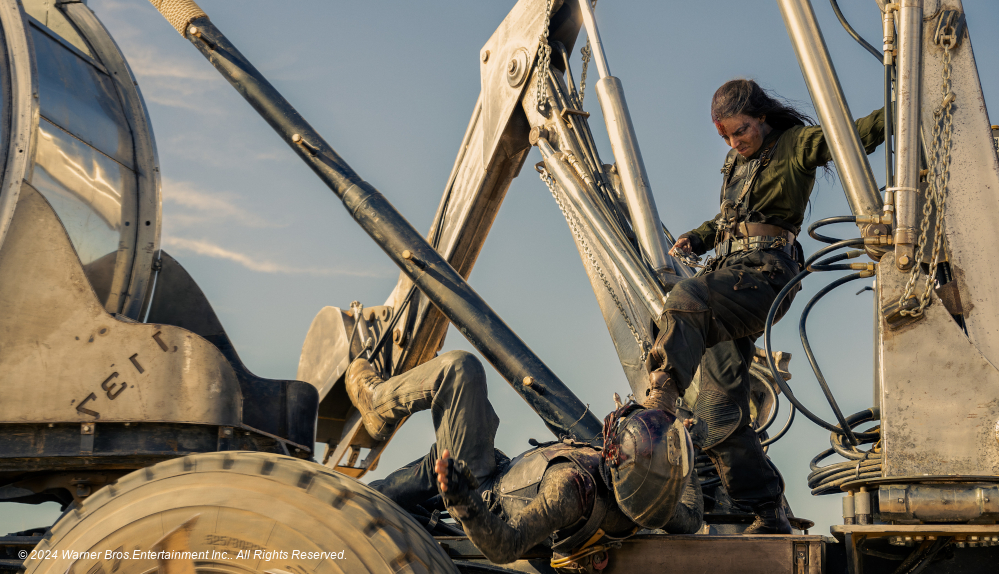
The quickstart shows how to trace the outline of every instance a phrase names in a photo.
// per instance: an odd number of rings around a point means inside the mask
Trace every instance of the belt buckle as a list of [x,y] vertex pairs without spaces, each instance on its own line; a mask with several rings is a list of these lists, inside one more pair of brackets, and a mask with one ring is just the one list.
[[722,243],[717,251],[717,257],[724,257],[728,255],[731,251],[732,239],[728,239]]
[[773,248],[780,249],[786,251],[789,245],[786,235],[781,235],[774,240],[771,246]]

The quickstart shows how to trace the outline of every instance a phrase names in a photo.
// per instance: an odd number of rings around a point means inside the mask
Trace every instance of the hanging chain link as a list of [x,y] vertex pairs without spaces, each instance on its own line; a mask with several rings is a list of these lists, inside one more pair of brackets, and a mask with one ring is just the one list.
[[599,277],[604,287],[611,298],[641,350],[640,360],[644,363],[651,348],[650,342],[644,339],[634,325],[630,317],[592,252],[581,230],[582,226],[576,214],[565,206],[557,183],[549,172],[543,167],[539,167],[538,170],[541,180],[546,184],[567,222],[573,235],[597,276]]
[[[586,82],[588,66],[592,56],[592,50],[589,37],[588,36],[586,44],[581,50],[582,64],[579,92],[579,107],[582,109],[583,102],[585,95]],[[597,0],[591,0],[591,10],[596,8]]]
[[553,0],[547,0],[546,3],[544,25],[539,40],[539,63],[537,73],[537,87],[536,91],[537,97],[536,106],[539,111],[543,111],[547,103],[548,96],[547,91],[547,85],[548,71],[550,67],[551,47],[548,42],[550,20]]
[[[921,292],[918,296],[919,307],[913,310],[901,309],[899,313],[916,318],[922,315],[925,308],[929,305],[933,288],[933,279],[940,257],[943,240],[943,227],[947,190],[950,178],[951,148],[953,128],[953,104],[956,96],[951,90],[951,58],[954,42],[943,43],[942,91],[943,95],[942,105],[934,112],[934,122],[928,162],[930,168],[925,202],[923,207],[919,238],[915,246],[915,254],[918,262],[927,243],[930,220],[934,206],[937,210],[929,270]],[[914,292],[920,268],[918,263],[913,266],[900,302],[903,307],[907,299],[917,297]]]

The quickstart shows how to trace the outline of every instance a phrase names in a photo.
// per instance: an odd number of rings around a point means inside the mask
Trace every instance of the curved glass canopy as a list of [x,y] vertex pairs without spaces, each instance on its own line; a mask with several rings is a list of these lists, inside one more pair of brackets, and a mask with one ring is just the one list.
[[[50,0],[24,0],[21,25],[29,47],[27,55],[0,53],[7,67],[29,61],[38,100],[16,102],[12,90],[1,82],[0,116],[9,128],[10,110],[37,106],[30,161],[22,176],[25,184],[32,186],[47,199],[64,225],[93,289],[108,311],[138,319],[151,271],[151,262],[159,243],[159,185],[154,146],[143,104],[123,57],[100,23],[85,6],[54,3]],[[0,150],[7,151],[6,139],[10,129],[0,129]],[[17,24],[7,19],[3,23],[5,30]],[[0,151],[0,169],[5,158]]]

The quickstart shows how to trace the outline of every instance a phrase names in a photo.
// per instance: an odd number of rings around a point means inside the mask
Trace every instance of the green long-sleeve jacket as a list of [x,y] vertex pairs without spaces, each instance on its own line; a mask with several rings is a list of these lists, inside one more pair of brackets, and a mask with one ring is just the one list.
[[[832,156],[821,126],[795,126],[783,131],[775,130],[768,134],[758,152],[748,159],[737,154],[721,198],[736,199],[742,191],[750,160],[758,158],[774,139],[779,138],[768,166],[761,170],[745,204],[751,213],[750,221],[778,225],[796,232],[803,221],[807,204],[814,185],[816,170],[831,160]],[[856,127],[866,152],[870,155],[884,140],[884,108],[856,121]],[[717,227],[717,217],[682,236],[690,238],[692,250],[701,255],[715,246]]]

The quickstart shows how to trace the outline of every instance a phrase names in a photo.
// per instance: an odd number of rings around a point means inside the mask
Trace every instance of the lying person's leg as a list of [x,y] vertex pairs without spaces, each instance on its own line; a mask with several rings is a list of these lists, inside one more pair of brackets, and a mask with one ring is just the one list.
[[429,492],[421,501],[433,495],[437,488],[433,468],[439,453],[446,449],[466,462],[476,478],[483,482],[496,470],[494,440],[499,420],[489,401],[485,373],[480,362],[472,354],[462,351],[451,351],[400,375],[384,381],[364,359],[355,360],[348,369],[346,381],[348,393],[361,414],[367,431],[377,440],[386,440],[401,420],[410,415],[427,409],[431,410],[437,440],[427,457],[393,473],[378,485],[384,493],[401,504]]

